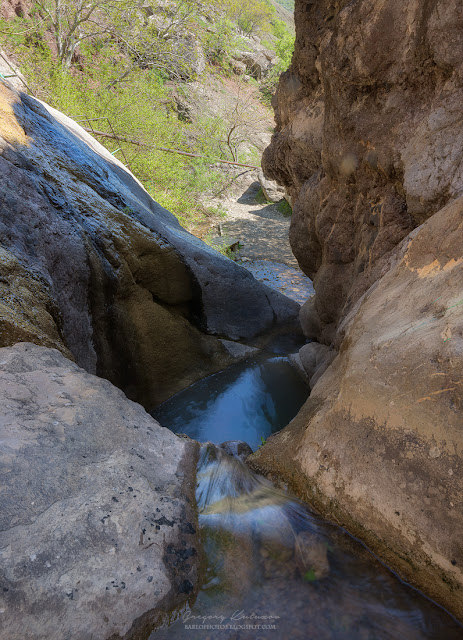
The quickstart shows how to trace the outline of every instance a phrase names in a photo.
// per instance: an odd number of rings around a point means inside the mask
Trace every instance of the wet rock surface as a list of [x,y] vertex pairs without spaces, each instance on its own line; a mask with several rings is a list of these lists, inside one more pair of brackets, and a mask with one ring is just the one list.
[[[286,357],[262,354],[247,359],[190,386],[154,409],[152,415],[161,424],[178,433],[184,433],[200,442],[210,441],[217,444],[242,441],[254,449],[261,445],[269,434],[279,430],[291,420],[307,398],[308,389],[305,383]],[[230,449],[229,453],[233,453],[234,445],[229,444]]]
[[328,576],[330,570],[328,556],[327,545],[318,537],[308,530],[298,533],[295,542],[295,552],[296,562],[301,576],[308,580],[318,580]]
[[198,379],[235,361],[215,336],[235,341],[253,340],[280,325],[297,323],[298,304],[256,281],[251,274],[186,232],[169,212],[153,201],[137,180],[116,159],[72,120],[30,97],[0,84],[0,170],[3,176],[0,188],[0,285],[3,309],[0,319],[0,345],[8,346],[18,341],[29,341],[60,349],[88,371],[106,377],[132,397],[150,408]]
[[0,349],[0,423],[2,487],[0,491],[0,639],[5,640],[62,640],[66,638],[91,640],[146,638],[161,615],[184,603],[196,588],[199,553],[195,499],[197,447],[193,441],[180,439],[154,421],[140,406],[130,401],[114,386],[85,372],[56,351],[30,344]]
[[244,461],[246,457],[252,453],[252,449],[249,444],[243,441],[237,440],[230,440],[220,444],[220,448],[222,448],[226,453]]

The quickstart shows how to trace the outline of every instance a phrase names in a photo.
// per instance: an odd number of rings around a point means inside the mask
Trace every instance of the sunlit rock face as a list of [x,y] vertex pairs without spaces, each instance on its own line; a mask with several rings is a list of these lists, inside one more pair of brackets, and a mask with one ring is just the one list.
[[126,168],[70,118],[0,82],[0,347],[26,340],[58,349],[89,371],[107,378],[149,408],[195,381],[235,361],[219,339],[254,341],[280,327],[297,322],[298,305],[256,281],[247,271],[216,252],[184,230],[173,215],[154,201]]
[[294,202],[290,242],[302,268],[314,281],[316,296],[302,307],[301,318],[307,337],[329,347],[329,358],[319,362],[313,355],[323,350],[312,344],[303,353],[313,389],[309,400],[291,424],[254,455],[257,469],[284,479],[306,498],[363,539],[405,577],[463,618],[463,554],[458,532],[463,527],[462,413],[463,145],[461,122],[463,115],[463,8],[459,2],[308,2],[296,2],[296,49],[291,68],[282,77],[275,102],[277,130],[263,160],[266,174],[286,185]]

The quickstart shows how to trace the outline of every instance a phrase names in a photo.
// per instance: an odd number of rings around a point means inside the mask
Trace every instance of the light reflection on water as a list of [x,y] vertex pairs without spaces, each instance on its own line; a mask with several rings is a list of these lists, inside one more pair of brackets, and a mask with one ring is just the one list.
[[[153,632],[150,640],[210,639],[249,640],[288,638],[318,640],[423,640],[455,640],[463,638],[463,628],[441,609],[399,580],[386,569],[360,544],[339,528],[324,521],[311,512],[308,507],[253,473],[243,463],[209,443],[202,446],[198,470],[197,499],[200,513],[199,517],[207,563],[202,587],[192,608],[187,607],[171,625]],[[275,625],[274,629],[243,628],[246,624]],[[227,629],[207,628],[218,624],[229,625]],[[193,624],[207,626],[194,629],[187,627]]]
[[244,363],[240,363],[196,383],[187,389],[177,394],[152,412],[153,417],[163,425],[178,433],[184,433],[201,442],[210,441],[217,444],[229,440],[244,440],[255,450],[268,436],[284,427],[298,412],[308,395],[308,389],[286,357],[262,356]]

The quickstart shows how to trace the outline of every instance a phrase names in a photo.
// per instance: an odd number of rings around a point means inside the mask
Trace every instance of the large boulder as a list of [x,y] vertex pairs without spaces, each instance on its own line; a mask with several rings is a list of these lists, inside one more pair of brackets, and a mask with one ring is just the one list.
[[308,402],[287,428],[267,440],[267,444],[252,456],[254,468],[285,481],[302,497],[359,537],[403,576],[458,616],[463,619],[463,548],[460,540],[463,527],[463,437],[462,422],[463,400],[463,249],[462,245],[463,197],[448,205],[407,237],[390,258],[390,269],[359,300],[343,324],[338,335],[339,355],[315,384]]
[[255,343],[279,327],[295,323],[299,305],[256,281],[250,273],[186,232],[171,213],[153,201],[133,175],[74,121],[46,105],[0,82],[0,251],[0,347],[24,340],[57,348],[88,371],[107,378],[149,409],[197,380],[235,361],[218,338]]
[[267,202],[277,203],[285,198],[285,190],[275,181],[267,179],[260,168],[258,171],[258,177],[259,183],[264,197]]
[[0,639],[5,640],[64,640],[146,639],[154,625],[167,613],[186,602],[196,589],[200,552],[195,501],[197,445],[193,441],[177,438],[107,381],[86,373],[55,350],[24,343],[0,350],[0,472],[2,479],[0,494]]
[[244,64],[249,75],[257,80],[262,79],[276,62],[276,57],[274,53],[263,46],[260,42],[258,38],[242,38],[243,43],[246,45],[246,49],[234,52],[234,59]]

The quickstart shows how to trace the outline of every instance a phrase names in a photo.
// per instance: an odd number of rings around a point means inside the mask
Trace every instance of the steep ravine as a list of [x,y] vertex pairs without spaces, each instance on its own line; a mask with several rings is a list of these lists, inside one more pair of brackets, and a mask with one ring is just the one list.
[[[127,170],[72,120],[0,81],[0,467],[2,472],[0,546],[0,640],[30,637],[36,640],[108,640],[144,638],[164,615],[194,599],[202,566],[195,500],[197,444],[162,427],[144,411],[200,379],[238,361],[282,332],[298,330],[298,305],[256,281],[246,270],[216,253],[182,229],[174,217],[154,201]],[[463,615],[461,408],[462,359],[463,205],[460,142],[463,14],[456,2],[418,0],[406,8],[389,2],[299,2],[296,6],[297,45],[292,67],[282,78],[276,102],[277,131],[263,161],[268,174],[287,186],[294,205],[290,237],[299,265],[314,281],[316,293],[299,315],[309,340],[299,354],[312,388],[311,396],[289,427],[269,438],[252,458],[252,467],[285,485],[368,544],[390,566],[461,619]]]
[[289,426],[271,439],[254,457],[253,467],[285,482],[326,515],[356,534],[402,575],[461,618],[463,614],[463,466],[462,462],[463,298],[463,141],[461,129],[463,97],[463,9],[460,2],[418,0],[412,3],[345,1],[296,2],[296,49],[290,69],[282,76],[274,104],[278,126],[262,163],[266,174],[287,187],[294,205],[289,241],[301,268],[313,281],[316,294],[302,307],[301,318],[306,336],[314,341],[299,352],[313,388],[310,399]]

